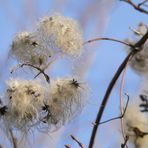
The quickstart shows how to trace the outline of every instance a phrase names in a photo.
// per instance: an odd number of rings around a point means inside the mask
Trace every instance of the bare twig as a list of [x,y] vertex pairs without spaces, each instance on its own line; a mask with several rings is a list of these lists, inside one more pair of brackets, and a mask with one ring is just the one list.
[[[126,94],[128,98],[127,99],[126,105],[124,110],[122,114],[120,116],[116,117],[110,119],[99,123],[99,124],[103,124],[114,120],[121,119],[123,118],[126,112],[128,106],[129,100],[129,95]],[[94,125],[95,125],[95,124],[94,123]]]
[[133,48],[133,45],[127,42],[116,39],[112,38],[108,38],[104,37],[105,38],[96,38],[89,40],[85,42],[84,41],[84,45],[88,43],[90,43],[101,40],[105,40],[112,41],[116,42],[121,43],[130,47]]
[[65,145],[66,148],[71,148],[70,145]]
[[144,1],[138,4],[139,7],[143,5],[145,5],[146,2],[148,2],[148,0],[144,0]]
[[148,11],[140,7],[145,3],[147,2],[145,1],[144,1],[136,5],[136,4],[131,1],[133,0],[119,0],[125,2],[131,5],[131,7],[132,5],[134,9],[138,10],[138,11],[143,13],[148,14]]
[[[43,74],[45,78],[48,83],[50,82],[50,78],[45,72],[44,73],[45,69],[42,69],[38,67],[28,63],[22,63],[24,64],[20,64],[17,68],[17,69],[21,67],[28,66],[33,68],[39,71],[39,73],[34,77],[35,79],[38,75]],[[14,69],[10,72],[13,73],[16,69],[14,71]]]
[[78,144],[80,148],[84,148],[84,145],[77,139],[72,135],[70,135],[73,140]]
[[35,79],[41,72],[43,74],[45,78],[48,83],[50,82],[50,78],[49,77],[44,71],[44,68],[43,70],[38,67],[31,64],[27,64],[25,63],[21,65],[21,67],[25,66],[29,66],[34,68],[38,70],[39,72],[39,74],[38,74],[34,77]]
[[[123,98],[122,97],[124,84],[124,80],[126,73],[126,71],[128,67],[130,59],[129,60],[127,63],[123,72],[121,83],[120,88],[120,111],[122,115],[124,113],[122,112],[126,113],[123,111]],[[126,139],[123,125],[123,118],[121,118],[121,127],[122,135],[125,142]],[[126,94],[128,97],[128,98],[130,97]]]
[[121,144],[121,148],[125,148],[127,144],[129,137],[127,136],[126,135],[125,140],[123,144]]
[[123,70],[126,66],[126,65],[130,58],[131,60],[133,56],[137,53],[143,49],[143,46],[146,41],[147,41],[148,37],[148,30],[143,37],[131,48],[133,49],[129,54],[124,60],[118,69],[110,83],[106,91],[105,95],[103,99],[100,107],[95,121],[96,125],[93,128],[93,129],[90,140],[89,144],[89,148],[93,148],[94,143],[98,127],[103,114],[105,108],[109,99],[109,97],[114,86],[119,77]]
[[105,95],[103,99],[100,107],[95,121],[96,125],[93,127],[93,131],[92,132],[90,141],[89,146],[89,148],[93,148],[94,143],[96,135],[96,134],[98,127],[99,124],[103,114],[105,108],[108,101],[108,99],[113,88],[118,78],[125,67],[126,64],[133,55],[134,57],[134,54],[137,54],[133,51],[135,50],[132,50],[129,55],[128,55],[120,66],[113,78],[110,83],[106,91]]
[[17,148],[17,139],[15,138],[11,129],[9,129],[10,134],[12,139],[13,147],[13,148]]

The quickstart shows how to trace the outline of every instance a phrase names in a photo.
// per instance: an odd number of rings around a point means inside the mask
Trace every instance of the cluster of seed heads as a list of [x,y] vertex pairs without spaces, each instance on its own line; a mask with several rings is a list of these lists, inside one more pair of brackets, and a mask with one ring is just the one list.
[[19,130],[26,131],[33,127],[41,124],[48,127],[51,131],[50,127],[54,127],[54,129],[61,126],[66,124],[70,120],[81,111],[86,102],[87,92],[87,87],[86,83],[79,82],[79,79],[69,77],[65,77],[50,81],[52,82],[45,87],[44,87],[42,83],[36,80],[24,80],[12,79],[7,82],[7,89],[3,98],[5,99],[6,104],[0,107],[0,119],[5,123],[7,130],[15,128]]
[[81,31],[79,26],[77,22],[74,20],[70,18],[65,17],[59,14],[55,14],[52,16],[47,16],[42,18],[38,23],[36,28],[31,32],[21,32],[17,34],[13,40],[10,52],[11,56],[12,55],[21,63],[28,63],[39,67],[43,66],[47,66],[49,58],[55,57],[57,55],[61,55],[61,57],[66,56],[70,56],[74,58],[80,55],[82,51],[83,40]]
[[25,65],[35,68],[40,71],[35,77],[35,78],[41,73],[43,73],[47,80],[48,84],[43,83],[42,81],[35,80],[27,80],[16,78],[10,79],[7,83],[6,90],[0,103],[0,121],[4,126],[3,128],[7,135],[10,129],[15,129],[27,133],[31,129],[35,128],[41,130],[45,129],[45,131],[53,131],[59,128],[67,123],[79,113],[80,113],[86,103],[88,95],[88,87],[86,83],[81,81],[76,77],[66,77],[54,79],[50,79],[49,83],[49,76],[44,73],[45,68],[52,63],[52,59],[55,60],[59,57],[70,56],[71,58],[75,58],[81,55],[83,43],[82,33],[78,24],[75,20],[63,16],[59,14],[55,14],[53,15],[44,17],[40,20],[35,28],[32,32],[23,32],[17,33],[12,42],[10,52],[9,51],[10,56],[16,59],[22,66]]

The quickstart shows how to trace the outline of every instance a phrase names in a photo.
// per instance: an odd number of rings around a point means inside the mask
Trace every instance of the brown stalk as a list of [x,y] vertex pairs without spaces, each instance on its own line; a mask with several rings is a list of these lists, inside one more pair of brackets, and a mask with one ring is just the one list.
[[89,148],[93,148],[95,139],[99,124],[103,115],[103,113],[107,104],[107,103],[109,99],[109,97],[114,86],[120,75],[126,66],[128,61],[129,61],[130,58],[131,60],[134,55],[142,50],[145,42],[147,41],[148,37],[148,30],[143,37],[135,44],[133,45],[132,50],[119,67],[117,71],[111,81],[107,89],[104,97],[102,101],[101,105],[97,114],[97,115],[91,136],[89,144]]
[[143,5],[148,1],[146,0],[138,4],[133,3],[132,0],[119,0],[125,2],[131,5],[131,7],[132,5],[134,9],[138,10],[138,11],[143,13],[148,14],[148,11],[140,7]]
[[[128,106],[129,100],[129,96],[126,94],[128,98],[127,99],[126,105],[124,110],[122,114],[120,116],[116,117],[110,119],[99,123],[99,125],[102,124],[107,123],[114,120],[121,119],[123,118],[126,112]],[[93,125],[95,125],[94,123]]]
[[104,37],[102,38],[96,38],[89,40],[85,42],[84,41],[84,45],[90,43],[101,40],[105,40],[112,41],[116,42],[121,43],[130,47],[133,48],[133,45],[127,42],[116,39],[112,38],[108,38]]
[[121,144],[121,148],[125,148],[127,144],[129,137],[127,136],[126,135],[125,140],[123,144]]
[[84,148],[83,144],[77,139],[72,135],[70,135],[73,140],[78,144],[80,148]]
[[68,145],[65,145],[66,148],[72,148]]
[[17,148],[17,140],[14,136],[12,130],[13,129],[9,129],[10,135],[12,139],[13,148]]
[[29,63],[22,63],[24,64],[20,64],[16,67],[11,70],[10,73],[14,73],[18,68],[21,68],[25,66],[31,67],[39,71],[40,72],[33,77],[36,78],[41,74],[43,74],[45,78],[48,83],[50,82],[50,78],[45,72],[45,70],[46,66],[44,69],[40,69],[42,68],[36,66]]

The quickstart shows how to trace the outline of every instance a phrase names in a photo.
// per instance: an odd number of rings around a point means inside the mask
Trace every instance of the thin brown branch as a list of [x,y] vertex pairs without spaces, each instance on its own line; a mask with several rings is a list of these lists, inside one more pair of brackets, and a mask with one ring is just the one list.
[[125,148],[127,145],[127,144],[129,137],[127,136],[126,135],[125,140],[123,144],[121,144],[121,148]]
[[112,41],[120,43],[128,46],[132,48],[133,48],[133,45],[127,42],[116,39],[112,38],[108,38],[104,37],[105,38],[96,38],[89,40],[85,42],[84,41],[84,45],[90,43],[97,41],[104,40]]
[[34,77],[35,79],[38,75],[43,74],[45,78],[48,83],[50,82],[50,78],[45,72],[44,73],[45,69],[42,69],[38,67],[28,63],[22,63],[24,64],[20,64],[16,69],[12,69],[11,72],[12,73],[17,69],[21,67],[28,66],[33,68],[39,71],[39,73]]
[[139,7],[143,5],[145,5],[146,2],[148,2],[148,0],[144,0],[144,1],[138,4]]
[[123,118],[126,112],[128,106],[129,100],[129,95],[126,94],[128,98],[127,99],[126,105],[124,110],[122,114],[120,116],[116,117],[110,119],[99,123],[99,124],[103,124],[114,120],[121,119]]
[[92,132],[90,141],[89,146],[89,148],[93,148],[94,143],[98,127],[99,124],[103,114],[105,108],[108,101],[108,99],[113,88],[115,84],[121,73],[125,67],[126,64],[132,56],[134,56],[135,53],[133,49],[130,53],[125,59],[117,71],[110,83],[108,87],[104,97],[102,101],[101,105],[99,109],[99,111],[96,118],[95,123],[96,123],[94,127],[93,126],[93,130]]
[[50,82],[50,78],[49,77],[44,71],[45,70],[43,70],[38,67],[31,64],[29,64],[25,63],[21,65],[21,67],[25,66],[29,66],[34,68],[38,70],[39,72],[39,74],[38,74],[34,77],[35,79],[41,72],[43,74],[45,78],[48,83]]
[[[129,64],[130,58],[126,65],[124,69],[121,82],[120,89],[120,111],[122,115],[124,111],[123,110],[123,100],[122,96],[123,92],[124,83],[126,72]],[[125,136],[124,126],[123,128],[124,125],[123,124],[123,118],[121,118],[121,126],[122,136],[125,142],[126,137]],[[130,97],[126,94],[128,97],[128,98]]]
[[101,119],[106,106],[109,99],[109,97],[115,84],[119,77],[122,72],[126,66],[126,65],[130,58],[131,60],[133,56],[137,53],[143,49],[143,46],[146,41],[148,38],[148,30],[143,37],[131,48],[134,49],[130,52],[128,56],[127,56],[119,67],[117,71],[111,81],[107,89],[104,97],[102,101],[101,105],[97,114],[97,116],[95,122],[95,127],[94,125],[90,140],[89,144],[89,148],[93,148],[94,143],[95,139],[99,124]]
[[67,148],[71,148],[71,146],[69,145],[63,145]]
[[[131,5],[131,7],[132,5],[134,9],[138,10],[138,11],[143,13],[148,14],[148,11],[140,7],[143,5],[143,2],[138,4],[133,3],[132,0],[119,0],[125,2]],[[144,1],[144,3],[145,3],[145,2]]]
[[70,135],[73,140],[78,144],[80,148],[84,148],[84,145],[77,139],[72,135]]
[[17,148],[17,139],[15,138],[11,129],[9,129],[10,135],[12,139],[13,148]]

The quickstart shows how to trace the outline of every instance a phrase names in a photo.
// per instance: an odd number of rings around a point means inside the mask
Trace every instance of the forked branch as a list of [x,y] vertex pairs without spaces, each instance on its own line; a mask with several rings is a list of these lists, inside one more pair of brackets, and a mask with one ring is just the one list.
[[141,7],[143,5],[147,2],[148,2],[148,0],[144,0],[144,1],[138,4],[136,4],[133,2],[131,1],[133,0],[119,0],[125,2],[131,5],[132,7],[140,12],[147,14],[148,14],[148,11]]
[[89,148],[93,148],[94,143],[98,127],[102,117],[104,111],[106,106],[109,99],[109,97],[114,86],[120,75],[126,66],[126,65],[130,58],[130,61],[134,55],[142,50],[144,45],[148,38],[148,30],[143,37],[136,43],[134,44],[130,53],[129,54],[124,60],[118,69],[111,81],[106,91],[105,95],[103,99],[97,115],[91,136],[89,144]]

